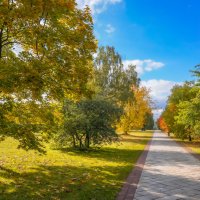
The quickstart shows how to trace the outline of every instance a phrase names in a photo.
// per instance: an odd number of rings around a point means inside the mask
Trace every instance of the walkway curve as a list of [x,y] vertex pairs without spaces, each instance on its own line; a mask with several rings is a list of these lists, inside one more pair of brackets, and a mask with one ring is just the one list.
[[143,171],[133,200],[200,200],[200,161],[195,158],[184,148],[168,137],[163,133],[156,131],[154,134],[151,144]]

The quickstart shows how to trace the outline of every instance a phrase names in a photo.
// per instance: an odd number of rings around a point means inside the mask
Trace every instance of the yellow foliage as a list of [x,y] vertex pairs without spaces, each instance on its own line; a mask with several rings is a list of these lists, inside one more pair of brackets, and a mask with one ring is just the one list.
[[131,129],[139,129],[143,128],[145,120],[145,117],[147,113],[151,113],[151,106],[150,108],[151,100],[149,94],[149,90],[148,90],[144,87],[140,87],[142,88],[133,88],[134,98],[125,105],[124,110],[124,115],[121,117],[120,122],[118,125],[119,130],[120,129],[122,129],[123,132],[126,133]]

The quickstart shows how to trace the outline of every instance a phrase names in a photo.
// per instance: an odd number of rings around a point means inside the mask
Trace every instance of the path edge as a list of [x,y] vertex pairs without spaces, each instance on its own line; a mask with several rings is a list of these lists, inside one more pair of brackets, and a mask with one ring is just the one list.
[[153,134],[151,138],[146,145],[143,151],[137,161],[122,187],[121,191],[119,192],[117,197],[116,200],[133,200],[137,187],[138,184],[144,167],[145,163],[149,150],[149,149],[151,145],[154,133]]
[[182,147],[188,152],[195,158],[200,161],[200,154],[197,153],[193,150],[191,149],[193,148],[189,147],[185,144],[180,141],[180,142],[175,139],[171,137],[170,138],[174,141],[178,144],[178,145]]

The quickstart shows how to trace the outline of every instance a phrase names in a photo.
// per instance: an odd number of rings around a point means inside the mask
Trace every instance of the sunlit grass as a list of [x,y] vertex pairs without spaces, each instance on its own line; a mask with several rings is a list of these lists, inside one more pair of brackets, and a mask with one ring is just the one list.
[[170,136],[178,142],[184,145],[189,148],[194,152],[198,154],[200,154],[200,140],[193,140],[192,142],[187,140],[183,140],[176,138],[174,135]]
[[123,135],[120,143],[105,146],[98,150],[86,152],[75,151],[71,149],[65,149],[55,150],[47,148],[47,155],[40,155],[32,151],[27,152],[23,150],[16,150],[17,142],[10,138],[5,141],[0,143],[0,200],[30,200],[32,199],[37,200],[41,199],[56,200],[62,199],[67,200],[114,200],[122,185],[125,179],[131,170],[148,141],[152,137],[152,132],[132,132],[127,136]]

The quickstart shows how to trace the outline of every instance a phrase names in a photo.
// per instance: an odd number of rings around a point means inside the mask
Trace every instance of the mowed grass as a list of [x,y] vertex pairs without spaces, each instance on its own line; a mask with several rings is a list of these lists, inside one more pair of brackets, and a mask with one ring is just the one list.
[[184,144],[188,147],[192,149],[192,151],[194,151],[196,153],[200,154],[200,141],[199,140],[197,142],[197,140],[192,142],[186,141],[188,142],[184,141]]
[[16,150],[17,142],[10,138],[0,143],[0,200],[44,200],[114,200],[133,166],[144,149],[148,141],[152,135],[152,131],[146,131],[144,132],[131,132],[129,136],[122,135],[120,143],[105,146],[100,149],[87,152],[83,152],[67,149],[54,150],[49,147],[48,146],[46,155],[40,155],[32,151],[27,152],[23,150]]
[[178,142],[189,148],[195,153],[200,154],[200,140],[193,140],[192,142],[187,140],[183,140],[176,138],[172,133],[172,136],[170,136]]

